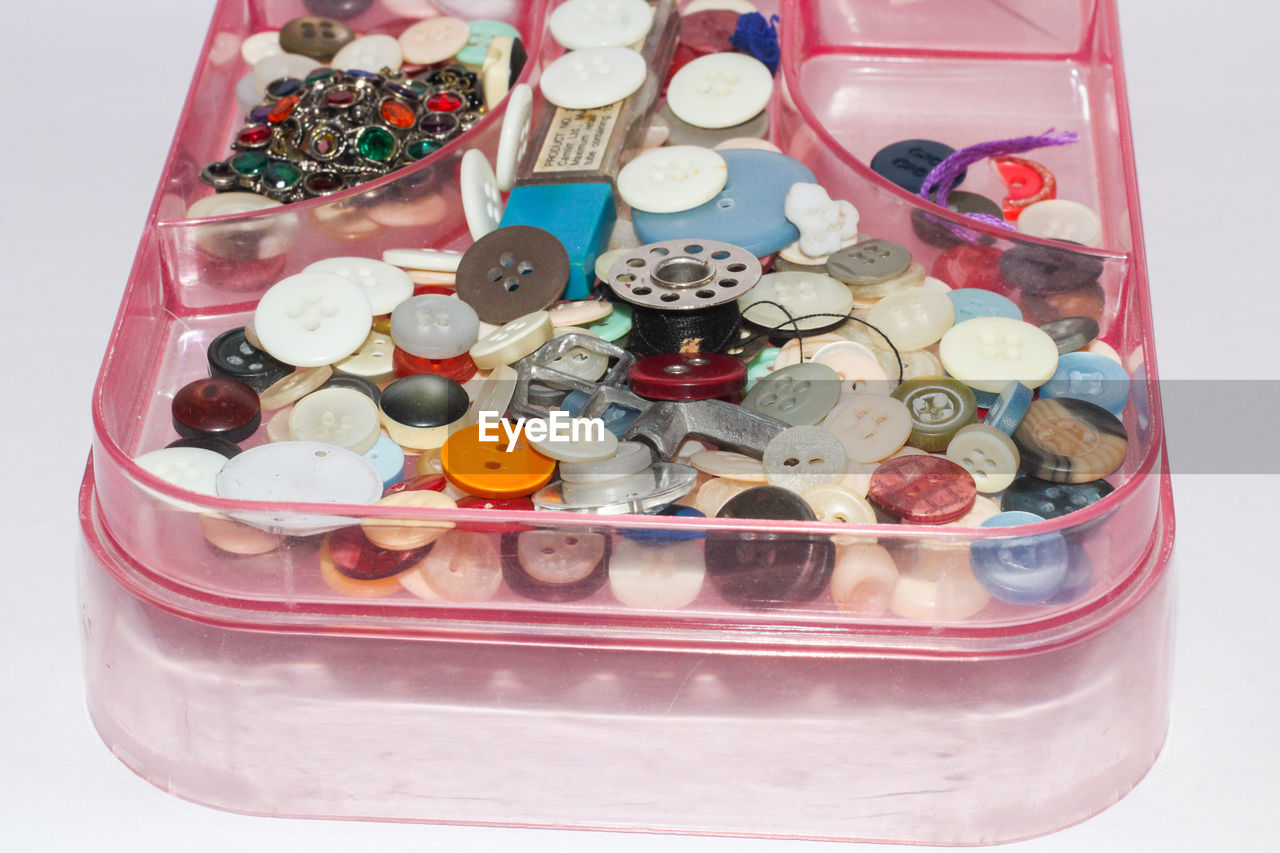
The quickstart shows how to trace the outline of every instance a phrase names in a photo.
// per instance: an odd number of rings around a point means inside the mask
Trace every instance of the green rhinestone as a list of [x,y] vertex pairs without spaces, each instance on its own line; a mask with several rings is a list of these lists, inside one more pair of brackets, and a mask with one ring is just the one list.
[[302,178],[302,172],[298,167],[289,162],[276,160],[268,163],[261,173],[261,179],[265,187],[276,190],[285,190],[297,183]]
[[415,80],[408,80],[405,84],[421,98],[426,96],[431,91],[430,87],[419,81]]
[[418,160],[423,158],[437,150],[439,146],[434,141],[423,139],[419,139],[408,144],[406,151],[409,157],[414,160]]
[[380,163],[388,162],[395,155],[396,147],[396,139],[390,132],[380,127],[370,126],[362,130],[357,140],[356,147],[360,155],[369,160]]
[[305,78],[305,83],[309,84],[317,81],[329,79],[337,74],[336,70],[331,68],[321,67],[309,73]]
[[259,174],[267,164],[268,160],[266,153],[258,150],[251,150],[242,152],[233,156],[229,162],[233,170],[242,175],[250,176]]

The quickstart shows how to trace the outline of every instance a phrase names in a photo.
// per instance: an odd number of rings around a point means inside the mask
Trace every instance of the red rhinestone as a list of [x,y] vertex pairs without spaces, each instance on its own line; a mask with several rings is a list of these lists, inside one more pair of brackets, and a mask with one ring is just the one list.
[[355,102],[356,96],[354,92],[348,89],[335,89],[325,93],[325,101],[327,105],[335,107],[343,107],[348,106]]
[[407,105],[399,101],[388,99],[381,104],[380,109],[381,118],[389,125],[399,128],[405,128],[412,127],[417,119],[413,110]]
[[430,96],[426,101],[426,105],[429,110],[437,112],[453,112],[461,109],[464,104],[463,99],[458,95],[449,91],[443,91]]
[[241,145],[250,146],[255,146],[260,145],[269,140],[272,134],[272,130],[268,125],[262,124],[254,124],[244,127],[237,135],[237,143]]
[[279,100],[268,115],[268,120],[274,123],[282,122],[290,117],[299,101],[298,95],[291,95]]

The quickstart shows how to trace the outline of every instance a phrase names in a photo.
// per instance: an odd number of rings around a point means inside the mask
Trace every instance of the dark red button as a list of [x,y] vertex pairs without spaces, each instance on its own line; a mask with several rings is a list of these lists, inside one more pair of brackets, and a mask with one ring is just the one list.
[[462,384],[474,377],[477,371],[477,367],[468,352],[450,359],[430,359],[417,357],[398,348],[394,349],[392,361],[394,373],[398,377],[427,374],[441,376]]
[[330,535],[328,543],[330,556],[337,571],[344,576],[357,580],[375,580],[395,575],[407,570],[424,557],[431,550],[431,545],[407,551],[394,551],[378,548],[369,541],[359,526],[339,529]]
[[942,524],[959,519],[973,507],[977,493],[975,482],[971,474],[959,465],[946,459],[927,455],[910,455],[887,460],[879,465],[872,474],[867,499],[889,514],[907,523],[922,524]]
[[709,9],[681,16],[679,43],[690,50],[698,57],[712,53],[734,51],[732,39],[741,16],[739,12],[726,9]]
[[747,379],[746,365],[740,360],[731,356],[713,353],[671,353],[651,356],[636,361],[629,370],[629,384],[633,392],[649,399],[675,401],[721,399],[738,402]]
[[1012,298],[1016,290],[1004,280],[1000,272],[1001,251],[995,247],[963,245],[944,250],[938,257],[932,267],[931,276],[945,282],[954,289],[975,288],[993,291]]
[[173,426],[180,436],[189,438],[208,435],[220,437],[232,442],[239,442],[251,436],[261,424],[261,408],[258,394],[245,383],[229,378],[215,377],[194,381],[184,386],[175,394],[171,408]]
[[405,491],[417,491],[421,490],[442,491],[447,483],[446,479],[443,475],[435,474],[427,474],[404,480],[384,490],[384,496]]

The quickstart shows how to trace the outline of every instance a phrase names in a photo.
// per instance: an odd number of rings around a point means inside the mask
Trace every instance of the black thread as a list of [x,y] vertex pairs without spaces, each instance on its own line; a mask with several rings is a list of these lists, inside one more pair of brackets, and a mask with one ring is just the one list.
[[751,305],[771,305],[782,311],[788,318],[787,322],[771,327],[752,321],[747,321],[766,330],[740,343],[743,347],[762,337],[784,331],[790,325],[798,341],[800,361],[804,361],[804,334],[798,325],[800,321],[819,317],[842,318],[858,322],[871,329],[881,336],[893,352],[899,369],[898,381],[900,385],[904,380],[905,368],[899,351],[887,334],[872,324],[851,314],[842,314],[830,312],[817,312],[800,316],[793,315],[787,307],[775,301],[769,300],[758,300]]
[[741,315],[736,301],[730,301],[719,306],[691,311],[664,311],[636,305],[633,310],[630,346],[640,356],[682,352],[708,352],[721,353],[738,343]]

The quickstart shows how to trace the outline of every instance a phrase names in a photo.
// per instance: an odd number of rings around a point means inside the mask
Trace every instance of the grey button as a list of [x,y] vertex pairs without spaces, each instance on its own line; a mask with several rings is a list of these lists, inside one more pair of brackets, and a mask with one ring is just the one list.
[[774,257],[771,272],[798,272],[822,274],[827,274],[826,263],[812,264],[801,264],[789,261],[780,254]]
[[477,341],[479,334],[479,317],[469,305],[454,297],[441,294],[425,294],[407,299],[395,308],[391,315],[391,336],[396,346],[414,356],[430,359],[444,359],[457,357],[468,351]]
[[659,115],[671,131],[666,144],[671,146],[690,145],[713,148],[719,143],[736,138],[750,138],[763,139],[767,137],[770,126],[769,112],[765,110],[746,122],[725,128],[717,129],[700,128],[689,124],[680,119],[664,104],[659,111]]
[[829,413],[839,400],[842,380],[834,370],[826,365],[814,363],[802,363],[781,368],[760,380],[743,399],[742,407],[775,418],[793,426],[803,426],[816,424]]
[[1080,316],[1062,318],[1042,325],[1039,328],[1051,337],[1057,346],[1060,355],[1081,350],[1098,337],[1099,331],[1098,323],[1092,318]]
[[279,36],[281,46],[285,52],[307,56],[323,62],[328,62],[337,53],[339,49],[356,38],[350,26],[332,18],[316,16],[303,16],[290,21],[281,28]]
[[474,308],[481,319],[488,323],[500,325],[547,307],[557,301],[568,282],[570,267],[569,256],[560,240],[546,230],[527,225],[513,225],[498,228],[476,241],[463,255],[456,274],[457,296]]
[[828,258],[827,270],[830,275],[850,285],[871,285],[880,283],[896,277],[906,271],[912,260],[911,253],[906,247],[892,241],[873,238],[839,250]]
[[763,461],[766,476],[770,484],[800,493],[817,486],[838,481],[846,474],[847,458],[842,442],[828,430],[815,426],[801,426],[785,430],[772,440],[765,449]]
[[372,0],[304,0],[304,6],[314,14],[328,16],[345,20],[356,16],[367,10],[372,4]]

